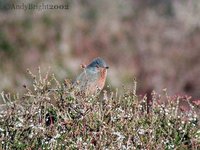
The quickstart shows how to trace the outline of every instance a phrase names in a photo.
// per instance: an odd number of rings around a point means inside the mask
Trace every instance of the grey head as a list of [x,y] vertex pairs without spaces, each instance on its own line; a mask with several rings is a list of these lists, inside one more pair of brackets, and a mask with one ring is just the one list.
[[99,57],[98,57],[94,59],[93,60],[87,67],[87,69],[94,68],[103,68],[107,69],[110,67],[108,67],[103,59]]

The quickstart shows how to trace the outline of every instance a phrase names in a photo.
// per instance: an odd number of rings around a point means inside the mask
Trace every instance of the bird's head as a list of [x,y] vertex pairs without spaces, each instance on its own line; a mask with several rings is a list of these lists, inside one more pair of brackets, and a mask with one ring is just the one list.
[[109,68],[106,64],[104,60],[102,58],[98,57],[98,58],[93,59],[93,61],[85,68],[95,72],[99,72],[107,70]]

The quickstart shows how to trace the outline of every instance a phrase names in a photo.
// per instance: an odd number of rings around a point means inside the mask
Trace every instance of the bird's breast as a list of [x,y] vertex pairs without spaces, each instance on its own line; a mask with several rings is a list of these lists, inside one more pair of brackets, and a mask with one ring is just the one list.
[[103,89],[103,87],[104,87],[107,74],[107,70],[103,68],[100,70],[100,75],[98,81],[97,80],[98,84],[98,88]]

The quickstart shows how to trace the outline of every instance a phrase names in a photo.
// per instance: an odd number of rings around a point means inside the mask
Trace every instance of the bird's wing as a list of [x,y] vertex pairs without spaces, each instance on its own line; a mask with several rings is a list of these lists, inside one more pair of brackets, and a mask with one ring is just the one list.
[[89,86],[87,85],[89,85],[96,82],[98,77],[95,73],[90,72],[86,70],[84,70],[77,78],[74,83],[74,85],[77,89],[82,90],[83,90]]

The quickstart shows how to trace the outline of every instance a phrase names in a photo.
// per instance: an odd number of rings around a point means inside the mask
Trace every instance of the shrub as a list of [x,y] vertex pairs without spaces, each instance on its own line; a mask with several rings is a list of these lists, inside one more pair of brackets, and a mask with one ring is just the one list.
[[[0,118],[0,137],[2,149],[200,149],[200,130],[198,124],[198,118],[196,113],[192,109],[188,112],[183,112],[178,109],[179,101],[179,97],[172,101],[168,94],[159,95],[154,92],[152,94],[152,103],[147,105],[147,96],[141,97],[136,94],[136,83],[134,80],[134,85],[132,89],[123,88],[123,93],[119,95],[118,90],[114,91],[111,90],[103,91],[103,96],[94,96],[86,97],[79,95],[75,95],[71,83],[67,80],[63,83],[58,82],[54,75],[47,74],[43,78],[39,69],[39,75],[34,75],[28,71],[33,80],[31,89],[24,85],[27,92],[21,97],[17,96],[12,97],[8,94],[2,93],[2,97],[7,104],[7,110],[1,111]],[[168,100],[166,104],[159,102],[164,99]],[[147,109],[149,110],[147,114]]]

